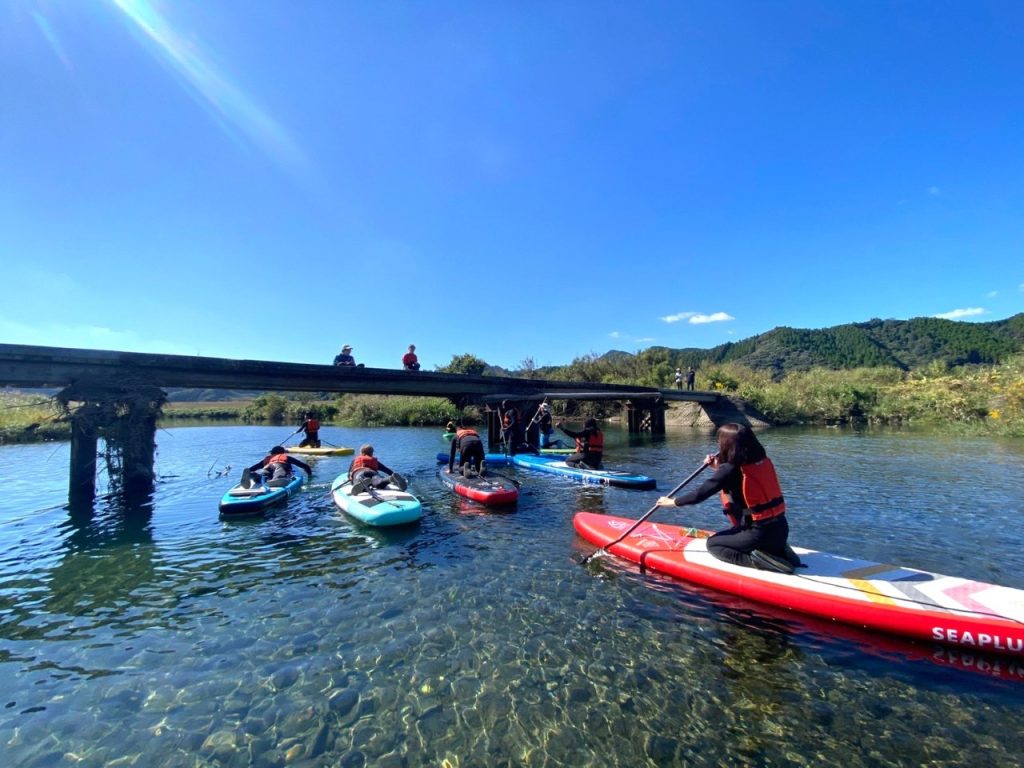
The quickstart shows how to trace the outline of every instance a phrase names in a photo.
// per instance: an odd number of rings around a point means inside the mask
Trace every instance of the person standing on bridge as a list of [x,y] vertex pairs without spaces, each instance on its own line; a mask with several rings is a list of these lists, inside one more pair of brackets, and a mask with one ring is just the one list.
[[683,374],[680,368],[677,368],[675,372],[674,381],[675,381],[676,389],[681,390],[683,385]]
[[688,392],[694,390],[695,380],[695,371],[692,365],[688,369],[686,376],[687,388]]
[[409,371],[418,371],[420,367],[417,356],[415,353],[416,346],[410,343],[407,353],[402,358],[403,369]]

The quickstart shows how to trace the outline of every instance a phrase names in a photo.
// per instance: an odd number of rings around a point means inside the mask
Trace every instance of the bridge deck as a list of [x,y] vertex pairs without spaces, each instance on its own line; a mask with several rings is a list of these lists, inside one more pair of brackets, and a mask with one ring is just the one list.
[[65,387],[71,384],[174,387],[429,396],[493,401],[505,398],[538,399],[656,399],[716,402],[718,393],[680,391],[623,385],[487,376],[480,376],[373,368],[349,368],[321,365],[35,346],[0,344],[0,385],[23,387]]

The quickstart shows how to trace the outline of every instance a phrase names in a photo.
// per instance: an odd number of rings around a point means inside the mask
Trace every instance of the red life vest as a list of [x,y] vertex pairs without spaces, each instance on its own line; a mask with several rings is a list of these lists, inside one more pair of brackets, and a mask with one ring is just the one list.
[[479,438],[479,434],[475,431],[468,428],[462,429],[456,429],[456,439],[460,440],[464,437],[470,436]]
[[287,464],[289,458],[286,453],[281,453],[279,454],[273,454],[267,457],[264,461],[264,466],[269,466],[278,463],[282,463]]
[[[783,515],[786,510],[782,491],[772,462],[766,457],[760,461],[740,466],[742,481],[743,508],[749,511],[751,518],[756,522],[767,520]],[[724,490],[720,494],[723,505],[727,511],[736,509],[736,504],[730,493]]]
[[376,457],[364,455],[362,454],[354,458],[350,471],[350,475],[361,469],[369,469],[375,471],[379,470],[379,463]]
[[509,408],[501,418],[501,423],[508,427],[510,427],[518,421],[519,421],[519,412],[514,408]]
[[580,453],[588,452],[591,453],[603,453],[603,432],[597,431],[588,438],[579,437],[575,438],[576,447],[576,451]]
[[304,429],[307,433],[314,432],[318,432],[320,425],[319,421],[315,419],[309,419],[304,425]]

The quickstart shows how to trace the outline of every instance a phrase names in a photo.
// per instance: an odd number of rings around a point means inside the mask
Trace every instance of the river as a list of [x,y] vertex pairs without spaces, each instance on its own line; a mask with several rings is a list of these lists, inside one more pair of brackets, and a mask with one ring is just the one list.
[[[608,467],[643,471],[659,479],[659,492],[581,486],[562,478],[507,468],[522,484],[522,497],[512,511],[492,512],[450,496],[435,476],[434,455],[445,448],[438,428],[323,429],[322,438],[341,446],[373,442],[382,461],[405,475],[427,511],[420,523],[390,532],[365,528],[335,510],[327,489],[351,458],[316,459],[313,482],[287,504],[253,521],[225,521],[218,517],[217,501],[241,471],[290,431],[287,427],[219,426],[160,429],[153,496],[127,508],[115,500],[99,500],[94,511],[68,512],[68,444],[0,446],[0,738],[7,765],[272,766],[819,766],[1020,765],[1024,754],[1024,662],[956,653],[803,619],[640,571],[610,556],[580,566],[578,557],[593,550],[574,534],[571,516],[580,509],[636,518],[699,464],[714,442],[708,433],[680,429],[658,440],[609,428],[605,458]],[[774,429],[761,434],[785,488],[795,545],[1024,588],[1024,444],[888,431]],[[699,507],[657,512],[655,519],[716,528],[725,520],[711,499]]]

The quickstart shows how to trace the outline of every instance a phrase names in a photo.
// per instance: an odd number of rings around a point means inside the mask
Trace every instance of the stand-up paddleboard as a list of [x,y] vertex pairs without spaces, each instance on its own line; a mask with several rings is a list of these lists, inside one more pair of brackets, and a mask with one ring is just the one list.
[[450,442],[455,437],[457,433],[453,432],[442,432],[442,437],[446,442]]
[[331,485],[331,494],[336,506],[344,512],[368,525],[380,527],[408,524],[419,520],[422,515],[422,505],[418,498],[390,483],[383,489],[372,489],[353,495],[353,489],[346,473],[336,478]]
[[474,501],[490,506],[513,504],[518,500],[518,489],[510,480],[492,475],[465,477],[458,473],[458,467],[454,473],[449,473],[447,466],[438,469],[438,475],[442,483],[455,494]]
[[656,485],[655,479],[645,475],[622,471],[586,469],[569,466],[564,461],[552,456],[538,456],[531,454],[517,454],[512,457],[512,463],[516,466],[567,476],[586,483],[599,484],[641,490],[655,489]]
[[252,487],[245,487],[240,484],[233,487],[222,496],[219,506],[220,512],[224,517],[254,515],[261,514],[270,507],[287,499],[290,494],[298,490],[303,482],[303,476],[297,471],[289,480],[286,485],[274,487],[259,484]]
[[608,547],[610,553],[681,579],[785,609],[913,639],[943,643],[981,652],[1024,656],[1024,590],[1005,587],[893,565],[849,558],[800,548],[794,548],[805,566],[789,574],[732,565],[714,558],[706,549],[707,531],[645,521],[619,543],[614,543],[637,521],[592,513],[577,513],[573,524],[580,536],[598,547]]
[[[486,453],[484,459],[486,464],[490,466],[508,466],[511,462],[510,457],[500,453]],[[439,452],[437,455],[437,462],[447,464],[449,460],[450,452]],[[459,454],[457,451],[455,460],[457,464],[459,460]]]
[[314,456],[339,456],[350,455],[354,453],[354,448],[335,446],[337,447],[308,447],[292,446],[285,449],[290,454]]

